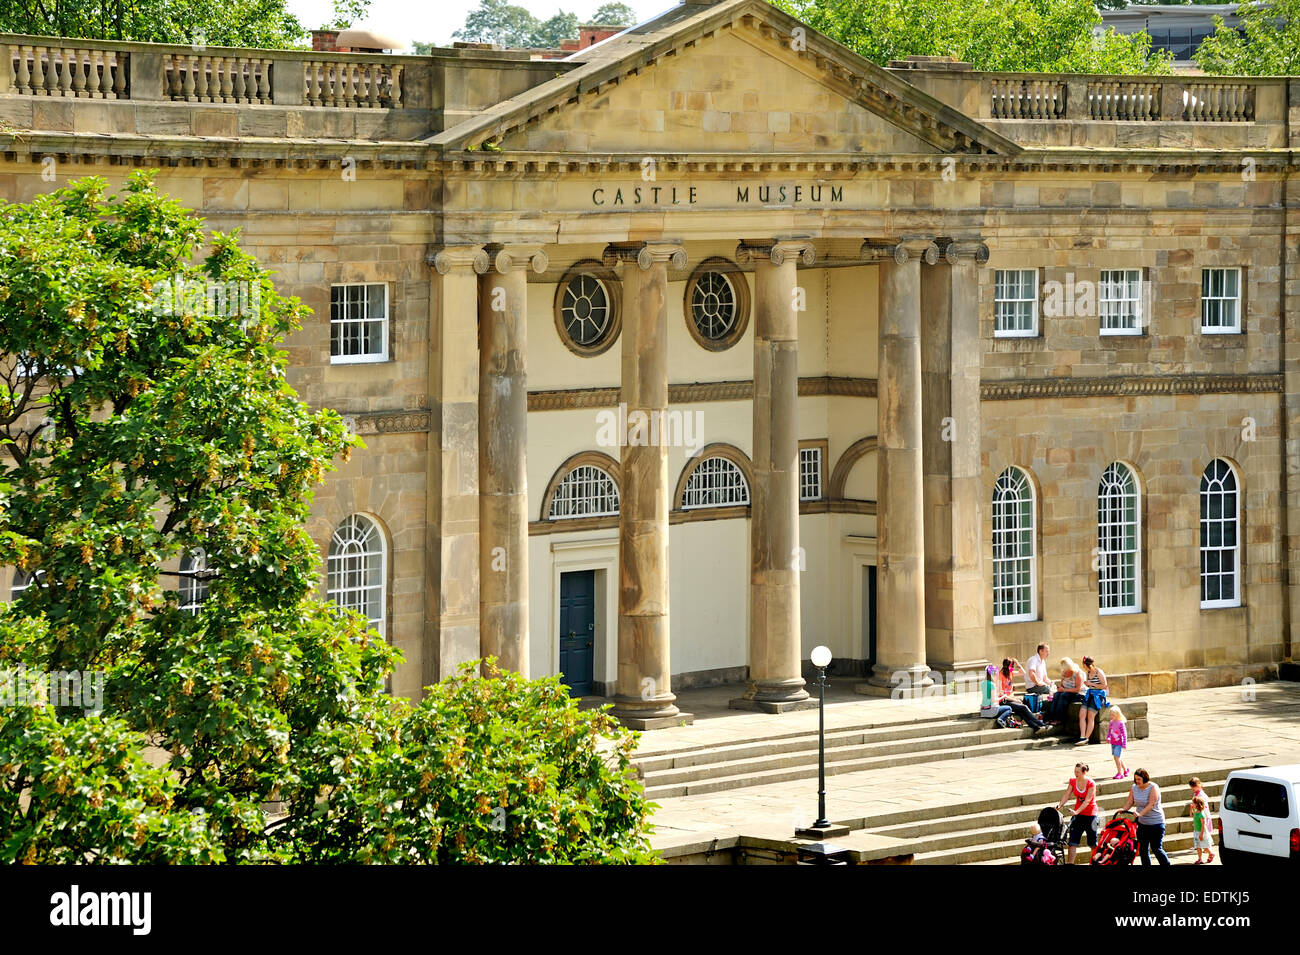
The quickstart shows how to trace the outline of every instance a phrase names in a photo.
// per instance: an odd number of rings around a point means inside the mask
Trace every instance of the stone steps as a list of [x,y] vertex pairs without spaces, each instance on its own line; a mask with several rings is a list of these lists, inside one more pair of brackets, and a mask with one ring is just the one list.
[[[1036,732],[1031,729],[1009,730],[993,728],[992,721],[971,714],[940,716],[902,722],[853,725],[826,732],[826,774],[831,775],[1069,745],[1074,736],[1070,723],[1056,730]],[[650,800],[710,793],[816,777],[818,764],[817,733],[804,730],[762,739],[745,740],[726,744],[704,744],[664,753],[649,753],[633,760]],[[1135,737],[1147,735],[1145,703],[1134,703],[1132,724]]]
[[[1041,808],[1057,802],[1064,785],[1059,789],[997,799],[998,806],[971,806],[968,813],[952,814],[953,807],[934,807],[873,818],[867,832],[906,840],[914,851],[914,864],[947,865],[970,864],[1016,864],[1025,839]],[[1155,776],[1154,781],[1162,788],[1167,822],[1165,845],[1167,852],[1191,848],[1193,837],[1192,823],[1188,814],[1190,802],[1185,776]],[[1124,803],[1132,780],[1099,780],[1099,804],[1106,822]],[[1233,767],[1220,767],[1199,774],[1216,809],[1228,773]]]

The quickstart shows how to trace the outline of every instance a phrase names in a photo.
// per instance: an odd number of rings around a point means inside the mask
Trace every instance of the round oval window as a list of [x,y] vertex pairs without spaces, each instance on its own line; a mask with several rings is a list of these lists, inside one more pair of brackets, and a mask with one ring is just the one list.
[[610,329],[611,310],[609,293],[602,281],[594,276],[583,274],[573,277],[566,286],[561,303],[561,314],[565,331],[574,344],[586,348],[597,346],[604,340]]

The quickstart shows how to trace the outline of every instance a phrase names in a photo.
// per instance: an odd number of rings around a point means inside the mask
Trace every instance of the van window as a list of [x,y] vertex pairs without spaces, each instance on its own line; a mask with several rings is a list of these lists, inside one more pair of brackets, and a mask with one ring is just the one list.
[[1235,778],[1229,781],[1222,804],[1223,809],[1255,815],[1277,818],[1285,818],[1289,816],[1289,804],[1287,787],[1279,783],[1243,778]]

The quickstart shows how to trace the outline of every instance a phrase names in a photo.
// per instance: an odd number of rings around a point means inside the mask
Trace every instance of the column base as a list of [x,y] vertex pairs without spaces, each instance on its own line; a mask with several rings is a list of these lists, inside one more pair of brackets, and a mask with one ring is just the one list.
[[744,710],[776,714],[802,710],[817,709],[818,701],[810,696],[800,700],[774,701],[751,699],[744,697],[729,700],[729,709]]
[[877,664],[869,680],[855,685],[854,689],[855,693],[871,696],[899,699],[914,699],[934,694],[931,688],[935,685],[929,667],[923,664],[917,664],[910,667],[895,667]]
[[809,694],[805,687],[805,681],[801,676],[783,680],[750,681],[749,687],[741,698],[731,700],[729,704],[730,708],[771,713],[780,713],[818,707],[818,701]]
[[635,730],[652,730],[693,724],[693,714],[681,712],[671,701],[676,697],[671,697],[666,701],[644,701],[637,698],[616,697],[611,714],[625,727]]

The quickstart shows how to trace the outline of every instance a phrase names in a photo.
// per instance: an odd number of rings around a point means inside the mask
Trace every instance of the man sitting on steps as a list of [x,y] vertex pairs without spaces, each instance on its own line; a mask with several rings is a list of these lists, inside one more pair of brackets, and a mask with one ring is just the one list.
[[1026,685],[1025,695],[1051,695],[1056,690],[1048,675],[1047,666],[1047,661],[1050,655],[1050,647],[1046,644],[1039,644],[1035,654],[1029,658],[1024,668]]

